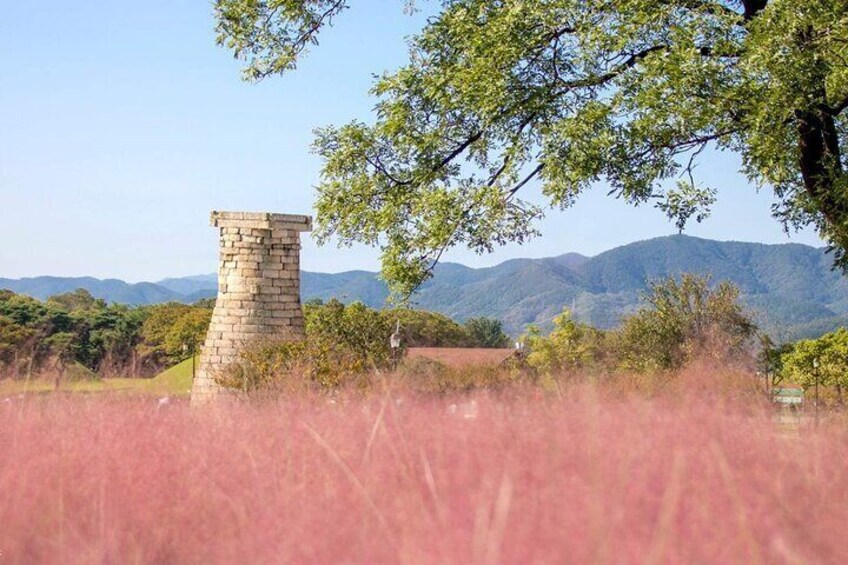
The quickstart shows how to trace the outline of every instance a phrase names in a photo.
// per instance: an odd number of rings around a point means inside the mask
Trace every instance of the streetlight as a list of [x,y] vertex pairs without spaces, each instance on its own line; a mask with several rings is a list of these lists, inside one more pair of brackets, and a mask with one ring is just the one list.
[[[768,395],[772,384],[770,378],[772,343],[768,335],[763,333],[758,332],[757,337],[759,338],[761,347],[761,353],[763,360],[763,373],[765,384],[765,390]],[[758,371],[757,376],[761,375]]]
[[764,368],[764,372],[765,384],[766,393],[768,394],[770,390],[770,374],[769,376],[770,363],[768,357],[766,357]]
[[186,353],[190,352],[192,361],[192,382],[195,377],[195,348],[192,342],[191,346],[187,343],[182,343],[182,352]]
[[818,426],[819,422],[819,359],[814,357],[813,363],[815,382],[815,425]]
[[396,330],[391,334],[390,339],[390,345],[392,352],[392,360],[393,370],[396,370],[398,362],[398,353],[401,343],[399,320],[398,319],[396,326]]

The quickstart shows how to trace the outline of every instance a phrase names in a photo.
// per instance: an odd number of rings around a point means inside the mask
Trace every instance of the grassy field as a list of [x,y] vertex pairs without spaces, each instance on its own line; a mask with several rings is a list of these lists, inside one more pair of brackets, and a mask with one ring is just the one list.
[[185,401],[158,404],[141,395],[31,395],[0,402],[0,539],[1,563],[659,563],[847,563],[848,554],[842,531],[848,520],[848,431],[843,421],[781,434],[766,403],[730,396],[707,396],[701,386],[694,393],[654,397],[606,394],[592,385],[574,385],[553,396],[526,389],[442,396],[389,392],[289,397],[191,410]]
[[[151,379],[114,378],[104,379],[98,379],[91,375],[78,374],[76,379],[68,379],[60,385],[60,390],[67,392],[94,393],[133,393],[151,395],[184,396],[189,395],[192,384],[192,361],[189,359],[168,369]],[[28,393],[46,393],[54,390],[54,382],[45,379],[21,380],[0,379],[0,397]],[[82,373],[85,369],[77,368],[76,373]]]
[[[632,381],[599,381],[573,374],[550,391],[524,384],[447,394],[420,393],[395,381],[365,391],[305,392],[253,398],[192,409],[184,397],[158,401],[155,396],[186,396],[191,384],[190,360],[148,380],[118,379],[69,383],[66,390],[82,394],[19,394],[21,382],[0,392],[0,563],[305,563],[848,563],[848,548],[841,535],[848,518],[848,417],[834,410],[816,426],[811,418],[796,418],[788,428],[747,374],[704,366],[662,379],[660,389]],[[30,392],[49,391],[49,383],[33,382]]]

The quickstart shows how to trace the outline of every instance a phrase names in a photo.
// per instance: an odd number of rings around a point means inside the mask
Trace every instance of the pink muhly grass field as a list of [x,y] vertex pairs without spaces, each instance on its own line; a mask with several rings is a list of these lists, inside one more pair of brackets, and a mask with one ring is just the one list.
[[844,530],[848,521],[848,435],[843,424],[783,431],[766,408],[723,402],[600,398],[592,389],[575,388],[556,399],[526,392],[445,398],[380,395],[343,397],[334,401],[307,398],[195,410],[180,402],[159,407],[148,399],[50,396],[0,402],[0,563],[54,562],[163,563],[380,562],[465,563],[693,563],[848,563]]

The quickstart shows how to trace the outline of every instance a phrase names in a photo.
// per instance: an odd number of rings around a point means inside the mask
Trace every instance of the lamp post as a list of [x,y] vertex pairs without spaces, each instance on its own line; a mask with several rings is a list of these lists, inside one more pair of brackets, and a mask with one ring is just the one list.
[[770,374],[769,376],[770,363],[767,357],[764,368],[765,386],[767,395],[770,391]]
[[815,425],[818,426],[819,422],[819,359],[814,357],[813,363],[815,382]]
[[187,343],[182,343],[182,351],[185,353],[190,353],[192,361],[192,381],[194,381],[195,375],[195,347],[193,343],[190,345]]
[[390,345],[392,353],[392,369],[396,370],[398,363],[398,354],[401,343],[399,328],[399,319],[396,325],[396,330],[391,334],[390,339]]
[[[760,342],[761,348],[761,353],[763,360],[763,371],[765,390],[768,396],[773,383],[770,380],[770,371],[772,347],[772,342],[769,336],[766,334],[758,332],[757,336]],[[758,371],[758,377],[760,374]]]

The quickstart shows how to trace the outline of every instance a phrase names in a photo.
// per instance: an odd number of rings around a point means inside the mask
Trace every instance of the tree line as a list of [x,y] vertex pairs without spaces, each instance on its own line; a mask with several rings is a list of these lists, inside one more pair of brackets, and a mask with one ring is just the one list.
[[[42,301],[6,290],[0,290],[0,377],[25,378],[42,375],[60,378],[70,369],[103,377],[149,377],[198,353],[211,319],[214,300],[206,299],[190,305],[172,302],[157,305],[133,306],[106,303],[83,289],[54,296]],[[404,344],[412,346],[474,347],[505,347],[511,344],[499,321],[484,317],[471,319],[462,325],[441,314],[405,309],[375,311],[359,304],[347,306],[336,300],[327,301],[313,300],[303,305],[309,331],[347,344],[364,335],[374,336],[366,347],[375,349],[379,340],[387,349],[389,336],[399,323]],[[377,321],[370,334],[361,332],[369,321]]]
[[[426,390],[453,390],[477,386],[496,386],[518,377],[540,382],[573,374],[615,377],[632,374],[670,374],[697,359],[708,357],[722,364],[747,364],[753,373],[762,356],[762,335],[739,301],[739,289],[725,281],[712,286],[707,278],[685,275],[652,282],[644,297],[644,306],[625,318],[616,330],[604,331],[576,321],[566,309],[554,319],[553,329],[546,333],[532,325],[518,340],[522,362],[503,371],[492,371],[480,366],[457,371],[431,363],[403,364],[397,378],[413,378]],[[430,345],[449,347],[489,344],[505,347],[509,343],[496,320],[472,319],[462,326],[439,314],[402,310],[374,310],[360,303],[345,305],[337,301],[307,303],[305,307],[307,341],[301,342],[264,342],[245,349],[240,362],[220,376],[219,383],[246,391],[266,386],[312,386],[322,389],[344,386],[368,386],[373,376],[395,370],[404,351],[392,351],[386,336],[400,328],[402,347]]]
[[44,374],[60,379],[69,368],[79,373],[109,377],[115,376],[141,377],[154,375],[164,368],[189,357],[197,348],[205,333],[211,316],[212,302],[207,300],[191,305],[172,303],[149,306],[130,306],[118,304],[107,304],[104,300],[95,298],[87,290],[78,290],[54,296],[42,301],[6,290],[0,290],[0,375],[15,378],[28,378]]
[[792,383],[806,390],[818,385],[824,388],[824,397],[843,405],[848,387],[848,328],[842,328],[814,339],[778,344],[759,329],[740,303],[738,288],[727,281],[711,286],[707,278],[685,274],[680,277],[654,281],[644,295],[644,306],[625,318],[617,330],[601,331],[575,321],[567,310],[555,318],[553,331],[545,335],[533,328],[522,338],[528,350],[527,363],[536,370],[547,375],[578,370],[607,374],[624,373],[672,373],[699,359],[711,359],[719,363],[739,365],[758,375],[766,390]]
[[[618,329],[604,331],[576,321],[567,309],[555,318],[550,332],[531,325],[518,339],[527,369],[542,378],[579,372],[593,374],[671,373],[702,357],[720,362],[741,364],[768,377],[772,386],[788,381],[809,389],[816,381],[833,391],[833,397],[840,401],[848,384],[848,328],[818,338],[775,346],[767,335],[760,331],[739,301],[739,289],[727,281],[712,285],[707,278],[686,274],[652,282],[644,295],[644,306],[624,318]],[[20,378],[48,375],[61,380],[70,366],[103,377],[117,376],[148,377],[199,352],[211,315],[214,301],[206,299],[191,305],[176,303],[134,307],[107,303],[82,289],[41,301],[9,291],[0,291],[0,376]],[[246,349],[237,372],[223,376],[225,383],[240,388],[257,388],[287,374],[296,374],[321,388],[334,388],[366,374],[394,368],[406,347],[512,347],[512,342],[497,319],[478,317],[459,323],[442,314],[404,308],[374,310],[359,302],[347,304],[334,300],[309,300],[304,305],[307,339],[302,342],[257,343]],[[402,351],[393,351],[388,338],[397,332]]]
[[[712,284],[709,278],[685,274],[651,282],[643,297],[643,306],[624,318],[616,330],[601,330],[575,320],[567,309],[554,318],[550,332],[531,325],[518,339],[522,361],[498,372],[475,366],[461,371],[428,363],[424,366],[403,363],[398,378],[416,378],[424,390],[454,390],[477,386],[494,386],[524,378],[542,384],[573,375],[592,378],[627,378],[632,375],[671,376],[695,361],[708,362],[717,367],[735,367],[764,378],[760,385],[777,386],[788,381],[809,389],[818,375],[820,385],[830,387],[839,401],[848,382],[848,328],[815,339],[777,346],[756,324],[739,299],[739,289],[729,281]],[[235,372],[227,373],[219,380],[227,386],[248,390],[270,385],[313,386],[320,389],[368,385],[374,375],[388,372],[397,367],[399,354],[391,350],[386,336],[400,326],[403,347],[427,345],[454,347],[477,345],[468,335],[486,328],[476,339],[494,335],[498,346],[508,345],[497,320],[471,320],[462,326],[440,314],[402,310],[374,310],[360,303],[345,305],[337,301],[307,303],[305,307],[307,340],[301,343],[262,343],[246,350]],[[814,372],[813,359],[818,359],[818,373]]]

